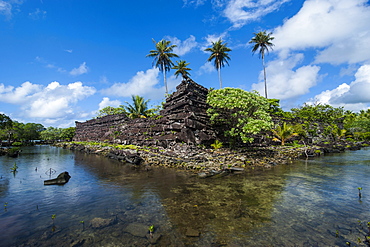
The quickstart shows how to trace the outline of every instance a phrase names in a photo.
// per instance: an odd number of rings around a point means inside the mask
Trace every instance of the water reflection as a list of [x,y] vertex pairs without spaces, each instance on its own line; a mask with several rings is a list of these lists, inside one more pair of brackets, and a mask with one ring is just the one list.
[[[154,225],[157,233],[163,235],[157,242],[157,246],[339,246],[346,246],[347,241],[357,246],[365,246],[364,239],[367,232],[367,223],[370,219],[370,183],[367,176],[370,171],[370,156],[369,149],[305,161],[286,166],[278,166],[273,169],[217,179],[210,178],[201,180],[195,177],[189,177],[186,173],[163,169],[137,169],[130,165],[95,155],[89,155],[44,145],[43,147],[24,148],[21,157],[14,159],[0,156],[0,203],[8,202],[7,209],[0,212],[0,243],[5,246],[27,245],[36,246],[50,246],[56,243],[60,246],[148,246],[149,242],[146,236],[149,226]],[[44,186],[42,181],[49,178],[47,172],[50,168],[56,171],[56,175],[67,170],[72,177],[68,183],[63,186]],[[15,177],[9,172],[15,160],[19,168]],[[99,221],[112,222],[105,226],[94,227],[89,223]],[[358,198],[358,187],[362,187],[362,199]],[[188,237],[190,230],[200,237]]]
[[197,180],[180,187],[173,190],[176,195],[165,200],[165,207],[171,219],[176,225],[181,232],[185,233],[190,228],[195,229],[201,233],[203,242],[218,244],[228,244],[240,238],[244,233],[249,231],[254,228],[262,226],[264,222],[270,222],[274,203],[278,199],[285,184],[285,176],[278,171],[272,176],[262,176],[256,173],[246,177],[237,176],[225,177],[221,179],[215,179]]

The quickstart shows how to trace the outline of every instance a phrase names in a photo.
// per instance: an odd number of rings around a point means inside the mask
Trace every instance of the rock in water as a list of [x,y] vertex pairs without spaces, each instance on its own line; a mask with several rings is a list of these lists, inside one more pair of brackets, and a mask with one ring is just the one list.
[[44,185],[62,185],[68,182],[71,177],[67,171],[65,171],[58,175],[58,177],[54,179],[46,180],[44,181]]

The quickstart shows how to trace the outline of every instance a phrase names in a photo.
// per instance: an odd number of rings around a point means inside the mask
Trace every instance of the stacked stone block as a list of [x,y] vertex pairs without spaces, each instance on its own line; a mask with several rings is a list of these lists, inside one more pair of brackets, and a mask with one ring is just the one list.
[[164,107],[159,116],[152,118],[129,119],[125,114],[107,116],[87,121],[83,123],[76,122],[76,135],[74,140],[79,141],[106,141],[124,144],[131,144],[145,146],[158,146],[167,147],[172,143],[203,144],[212,144],[216,137],[214,132],[209,123],[209,118],[206,113],[208,106],[206,102],[208,91],[209,90],[189,79],[176,86],[177,91],[167,98]]

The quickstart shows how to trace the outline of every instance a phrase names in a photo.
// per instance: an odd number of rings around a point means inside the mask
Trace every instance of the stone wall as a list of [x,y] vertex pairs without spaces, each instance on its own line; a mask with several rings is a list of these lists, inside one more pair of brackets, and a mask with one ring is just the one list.
[[189,79],[181,83],[175,88],[178,90],[167,98],[164,107],[159,116],[152,118],[129,119],[125,114],[112,115],[90,120],[85,122],[76,122],[76,134],[74,138],[75,141],[105,141],[126,144],[131,144],[145,146],[158,146],[167,147],[172,143],[203,144],[208,144],[213,143],[216,138],[215,131],[211,128],[209,118],[206,113],[208,106],[206,102],[208,91],[209,90]]

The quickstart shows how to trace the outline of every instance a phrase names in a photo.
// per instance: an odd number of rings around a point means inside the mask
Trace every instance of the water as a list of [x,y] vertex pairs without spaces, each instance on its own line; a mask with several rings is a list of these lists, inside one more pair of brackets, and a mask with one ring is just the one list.
[[[366,246],[365,237],[368,233],[367,224],[370,219],[370,182],[368,178],[370,171],[370,148],[298,162],[288,165],[283,165],[262,171],[251,170],[248,174],[225,177],[217,179],[199,179],[171,169],[138,170],[129,165],[95,155],[89,155],[49,146],[26,147],[18,158],[0,157],[0,220],[0,246],[151,246],[147,236],[149,226],[155,225],[154,236],[163,236],[156,242],[156,246],[348,246],[345,242],[350,242],[352,246]],[[72,175],[70,181],[62,186],[44,186],[43,181],[49,178],[48,172],[50,168],[56,171],[53,177],[66,170]],[[111,223],[95,229],[90,222],[95,222],[97,217]],[[190,230],[200,233],[200,237],[186,237]],[[10,172],[15,161],[18,166],[18,172],[14,174]],[[362,198],[358,194],[358,187],[362,187]]]

